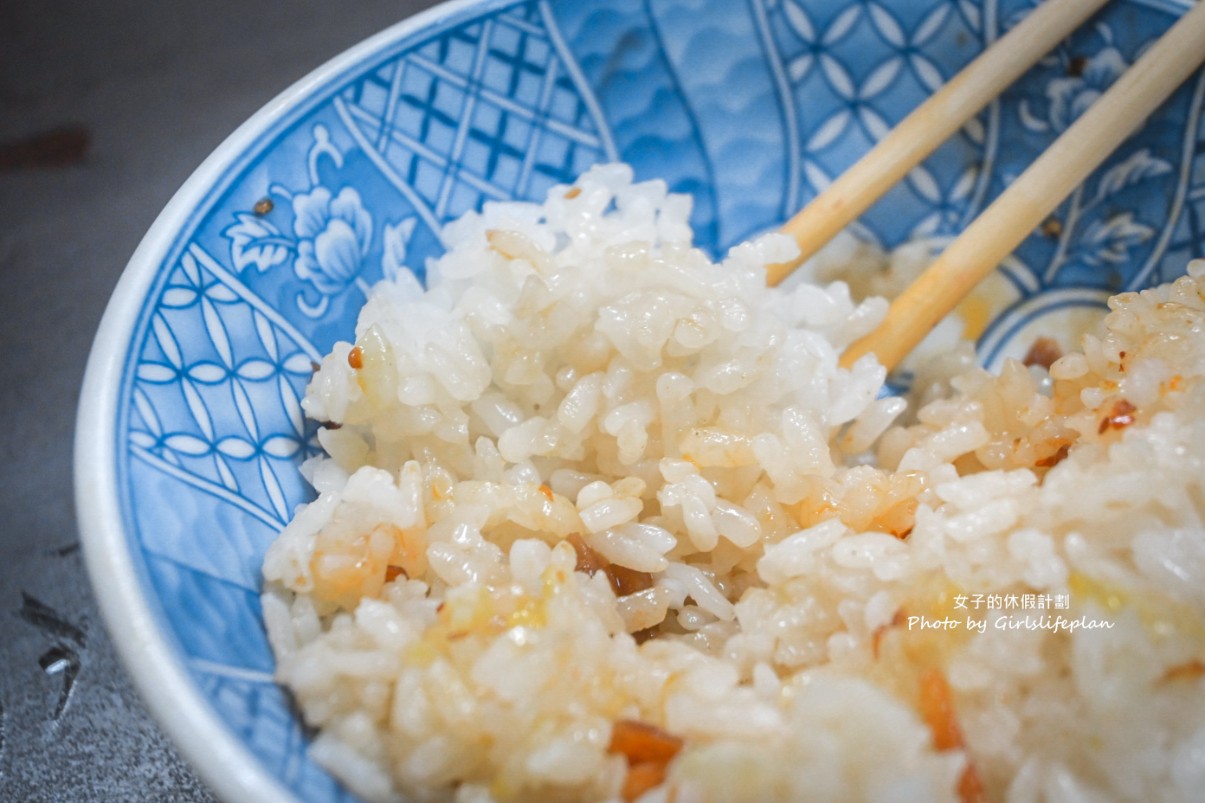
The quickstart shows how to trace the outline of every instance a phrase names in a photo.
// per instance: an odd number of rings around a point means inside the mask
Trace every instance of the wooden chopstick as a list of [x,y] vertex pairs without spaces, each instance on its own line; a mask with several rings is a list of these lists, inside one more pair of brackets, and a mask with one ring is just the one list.
[[846,368],[871,351],[889,370],[895,367],[970,290],[989,274],[1181,84],[1205,61],[1205,1],[1199,0],[1091,106],[978,216],[912,284],[892,302],[885,319],[878,328],[846,349],[840,361]]
[[873,204],[882,195],[1099,8],[1109,0],[1046,0],[901,121],[888,135],[782,227],[799,245],[800,255],[793,261],[767,267],[767,284],[776,285]]

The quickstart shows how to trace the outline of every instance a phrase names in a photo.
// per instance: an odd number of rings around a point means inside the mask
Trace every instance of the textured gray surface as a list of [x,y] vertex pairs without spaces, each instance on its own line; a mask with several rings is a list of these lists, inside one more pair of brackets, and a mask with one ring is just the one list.
[[0,384],[0,419],[3,423],[0,493],[0,801],[208,801],[208,794],[149,717],[117,659],[85,576],[71,497],[72,438],[79,388],[93,334],[124,264],[161,208],[194,169],[238,124],[298,78],[361,39],[434,3],[417,0],[214,0],[201,4],[139,0],[48,0],[40,3],[0,0],[0,315],[0,342],[5,378]]

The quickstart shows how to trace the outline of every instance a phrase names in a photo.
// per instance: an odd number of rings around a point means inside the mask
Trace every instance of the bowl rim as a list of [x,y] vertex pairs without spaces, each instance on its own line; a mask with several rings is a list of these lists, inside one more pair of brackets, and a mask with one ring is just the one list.
[[399,21],[347,48],[284,89],[227,136],[190,175],[156,217],[125,266],[108,301],[90,348],[76,411],[73,450],[74,505],[86,572],[106,629],[121,662],[150,713],[209,790],[223,800],[295,801],[297,796],[249,751],[199,690],[176,649],[162,630],[160,617],[142,585],[122,513],[122,496],[115,470],[118,449],[116,424],[124,372],[146,296],[183,233],[189,230],[196,210],[211,198],[225,176],[245,158],[256,155],[267,137],[314,94],[332,89],[386,49],[416,33],[473,10],[483,13],[510,5],[512,0],[446,0]]

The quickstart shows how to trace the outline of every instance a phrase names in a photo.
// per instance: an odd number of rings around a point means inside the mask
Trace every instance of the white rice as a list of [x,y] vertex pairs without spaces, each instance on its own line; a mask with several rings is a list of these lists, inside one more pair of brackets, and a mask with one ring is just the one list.
[[[1205,777],[1205,263],[1169,287],[1118,297],[1100,333],[1046,369],[1011,363],[996,377],[978,370],[965,347],[922,370],[913,413],[900,398],[878,398],[885,372],[871,358],[843,371],[838,353],[882,318],[884,300],[853,301],[845,283],[765,289],[763,265],[788,258],[795,246],[776,234],[739,246],[717,265],[689,245],[688,201],[609,165],[551,193],[545,205],[495,204],[448,227],[449,253],[431,266],[428,291],[405,275],[374,288],[351,342],[334,346],[303,401],[328,454],[303,469],[319,493],[269,549],[264,614],[278,661],[278,675],[318,733],[313,754],[366,800],[929,801],[988,798],[1022,801],[1199,800]],[[634,733],[664,751],[651,761],[624,741]]]

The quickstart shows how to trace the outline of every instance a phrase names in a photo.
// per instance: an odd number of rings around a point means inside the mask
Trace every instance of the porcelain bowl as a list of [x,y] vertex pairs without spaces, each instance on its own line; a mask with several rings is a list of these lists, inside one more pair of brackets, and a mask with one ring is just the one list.
[[[1031,0],[748,0],[506,0],[448,3],[387,30],[305,77],[240,128],[204,163],[164,210],[129,263],[104,317],[87,371],[77,432],[77,498],[87,565],[109,629],[151,710],[217,794],[229,800],[337,802],[354,798],[307,756],[307,732],[276,683],[259,604],[262,555],[296,506],[310,497],[298,464],[317,450],[314,425],[298,409],[313,364],[337,339],[348,337],[369,285],[399,270],[423,274],[426,259],[439,253],[441,226],[492,199],[541,199],[595,162],[619,161],[692,197],[697,245],[716,254],[787,219],[937,87],[1033,8]],[[1033,334],[1099,314],[1108,295],[1169,280],[1205,251],[1205,78],[1195,75],[1056,211],[1054,224],[1032,234],[998,273],[978,333],[981,359],[992,364],[1025,348]],[[1097,15],[963,129],[853,226],[854,236],[886,248],[921,237],[939,245],[961,229],[1188,7],[1188,0],[1119,0]]]

